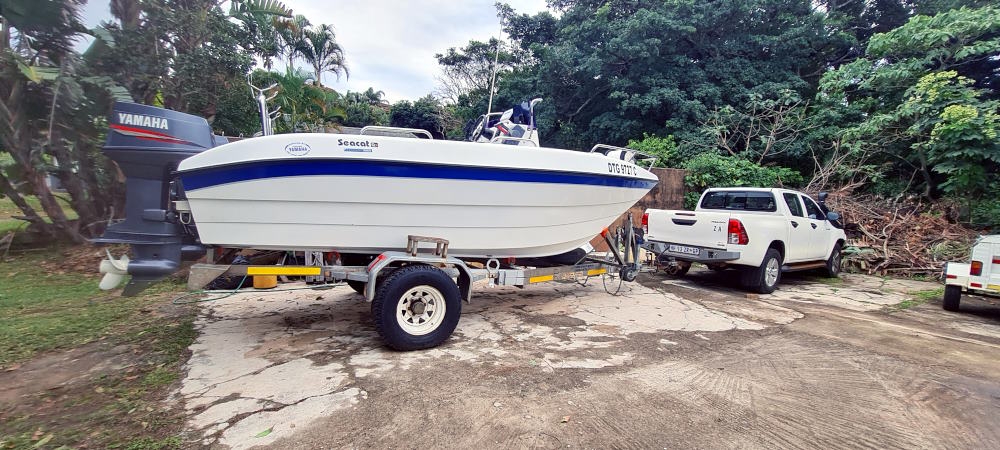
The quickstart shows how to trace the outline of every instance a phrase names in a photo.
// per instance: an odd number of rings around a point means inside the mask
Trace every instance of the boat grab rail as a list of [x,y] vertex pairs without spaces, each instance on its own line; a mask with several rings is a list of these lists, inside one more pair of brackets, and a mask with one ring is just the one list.
[[365,136],[367,131],[395,132],[400,133],[407,133],[417,135],[413,137],[418,137],[419,135],[423,135],[433,140],[432,134],[426,130],[410,128],[393,127],[383,126],[366,126],[361,129],[360,134]]
[[488,142],[491,143],[499,143],[504,144],[500,141],[508,141],[506,140],[529,142],[533,146],[538,147],[538,144],[528,138],[516,137],[501,135],[495,137]]
[[637,150],[624,147],[620,147],[603,144],[597,144],[589,151],[592,153],[597,152],[606,155],[611,151],[621,151],[630,152],[632,155],[632,163],[638,165],[640,161],[651,161],[646,170],[652,169],[657,161],[657,157],[641,152]]

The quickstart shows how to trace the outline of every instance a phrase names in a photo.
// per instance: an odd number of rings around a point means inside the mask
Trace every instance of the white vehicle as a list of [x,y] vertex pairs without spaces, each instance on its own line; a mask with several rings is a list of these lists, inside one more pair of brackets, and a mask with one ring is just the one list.
[[951,311],[958,311],[963,288],[966,292],[981,294],[994,295],[1000,295],[1000,235],[987,235],[979,238],[973,247],[971,260],[968,264],[950,262],[946,264],[943,272],[945,284],[945,290],[943,300],[943,309]]
[[773,188],[720,188],[705,190],[694,211],[648,209],[642,218],[646,243],[643,248],[656,254],[660,260],[672,260],[670,272],[676,275],[685,274],[692,262],[701,262],[718,271],[734,266],[742,271],[742,282],[748,288],[761,293],[769,293],[775,290],[782,272],[823,268],[830,277],[837,277],[841,267],[841,251],[846,240],[845,234],[838,224],[839,216],[805,194],[793,190]]

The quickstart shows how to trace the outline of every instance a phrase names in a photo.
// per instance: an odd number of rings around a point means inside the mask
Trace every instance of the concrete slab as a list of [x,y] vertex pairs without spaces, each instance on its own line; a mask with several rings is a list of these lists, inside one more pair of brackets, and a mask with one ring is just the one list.
[[205,304],[196,325],[200,334],[178,395],[189,412],[189,426],[201,445],[222,448],[440,447],[465,448],[477,446],[773,448],[778,447],[974,447],[1000,441],[1000,424],[990,420],[1000,403],[1000,311],[975,317],[949,315],[929,304],[906,310],[887,307],[911,298],[912,292],[935,288],[933,283],[898,282],[851,275],[833,283],[793,276],[772,296],[749,296],[728,286],[724,275],[694,271],[689,278],[673,280],[654,275],[628,285],[619,297],[607,294],[597,278],[586,285],[553,283],[525,288],[478,288],[472,304],[463,305],[463,316],[453,337],[441,347],[421,352],[394,352],[383,347],[370,321],[369,305],[349,288],[245,293]]

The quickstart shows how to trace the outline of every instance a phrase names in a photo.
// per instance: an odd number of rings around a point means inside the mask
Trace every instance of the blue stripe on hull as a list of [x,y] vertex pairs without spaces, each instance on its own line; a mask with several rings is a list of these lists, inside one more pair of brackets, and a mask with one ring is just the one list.
[[281,177],[334,175],[447,179],[592,185],[601,186],[649,189],[655,186],[656,181],[607,175],[522,169],[428,164],[392,161],[336,159],[298,159],[294,160],[268,160],[192,170],[180,174],[185,189],[189,191],[236,182]]

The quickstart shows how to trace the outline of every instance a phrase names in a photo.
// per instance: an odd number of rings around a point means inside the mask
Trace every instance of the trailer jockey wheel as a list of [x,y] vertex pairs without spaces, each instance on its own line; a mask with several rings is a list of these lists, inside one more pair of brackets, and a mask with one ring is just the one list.
[[633,265],[626,265],[621,268],[619,273],[621,277],[624,281],[631,282],[635,281],[636,277],[637,277],[638,271]]
[[461,313],[461,295],[455,282],[443,271],[435,267],[424,265],[413,265],[397,269],[378,284],[371,308],[377,331],[389,347],[401,351],[424,349],[434,347],[445,341],[452,333],[456,327]]

